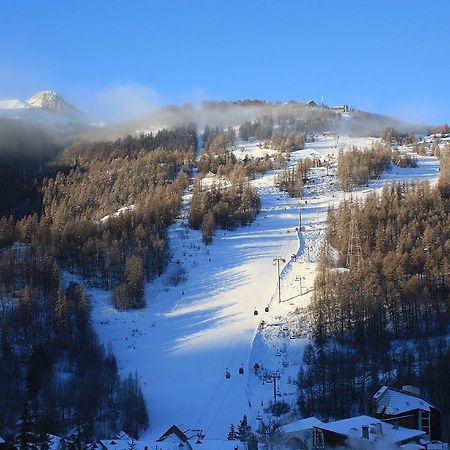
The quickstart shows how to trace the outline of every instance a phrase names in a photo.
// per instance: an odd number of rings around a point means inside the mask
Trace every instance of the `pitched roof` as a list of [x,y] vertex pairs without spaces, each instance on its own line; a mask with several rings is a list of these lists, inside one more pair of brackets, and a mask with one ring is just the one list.
[[418,409],[429,412],[431,408],[436,408],[431,404],[418,395],[412,393],[399,390],[391,387],[384,386],[372,397],[376,402],[376,414],[398,415],[410,411]]
[[324,423],[317,418],[315,416],[303,419],[293,422],[287,424],[282,427],[283,432],[287,433],[291,433],[310,429],[314,427],[315,426],[321,425]]
[[157,439],[158,442],[162,441],[166,438],[172,434],[173,434],[177,435],[180,439],[181,441],[186,442],[188,441],[188,438],[185,433],[182,432],[176,425],[172,425],[166,432]]
[[[328,423],[324,423],[321,425],[315,425],[314,427],[342,435],[348,438],[362,438],[362,426],[369,426],[369,440],[373,442],[383,442],[384,445],[399,443],[424,434],[426,433],[419,430],[409,429],[402,427],[395,427],[390,424],[381,421],[375,418],[368,416],[363,415],[359,416]],[[381,424],[382,434],[376,432],[376,423]]]

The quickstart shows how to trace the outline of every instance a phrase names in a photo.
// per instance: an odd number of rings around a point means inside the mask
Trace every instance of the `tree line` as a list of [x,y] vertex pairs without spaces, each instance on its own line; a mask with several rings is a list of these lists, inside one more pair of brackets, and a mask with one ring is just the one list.
[[365,149],[361,149],[355,146],[349,151],[340,150],[338,154],[337,165],[337,180],[339,188],[345,191],[350,191],[361,186],[368,186],[369,180],[379,178],[382,172],[391,170],[391,164],[401,167],[417,167],[417,158],[408,154],[403,154],[393,150],[388,145],[379,143],[373,143],[370,148]]

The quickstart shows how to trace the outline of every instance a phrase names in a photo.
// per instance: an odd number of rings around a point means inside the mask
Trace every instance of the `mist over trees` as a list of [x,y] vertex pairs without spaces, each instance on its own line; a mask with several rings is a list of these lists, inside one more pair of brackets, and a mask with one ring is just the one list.
[[401,133],[406,133],[412,130],[417,133],[426,133],[432,129],[426,126],[415,126],[404,123],[391,117],[355,110],[347,113],[320,105],[310,108],[303,102],[291,100],[287,102],[271,102],[255,99],[254,100],[222,101],[203,101],[198,107],[190,104],[167,106],[153,112],[144,118],[113,126],[107,126],[100,128],[91,128],[80,135],[83,139],[90,141],[100,141],[113,140],[139,130],[144,130],[163,126],[169,129],[194,123],[201,129],[206,126],[223,130],[232,127],[238,128],[244,124],[242,139],[246,140],[252,137],[263,140],[270,139],[278,130],[285,134],[286,130],[319,134],[326,131],[333,132],[343,132],[356,136],[378,136],[387,127],[395,128]]
[[11,214],[17,218],[32,213],[41,208],[42,197],[40,191],[40,185],[43,179],[50,171],[45,165],[61,150],[62,142],[45,130],[22,121],[0,118],[0,217]]

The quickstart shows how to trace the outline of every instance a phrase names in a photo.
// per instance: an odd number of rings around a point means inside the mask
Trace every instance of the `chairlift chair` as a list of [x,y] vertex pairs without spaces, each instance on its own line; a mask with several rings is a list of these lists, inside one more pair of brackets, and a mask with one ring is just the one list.
[[225,377],[228,379],[231,378],[231,375],[228,369],[226,369]]
[[258,314],[258,312],[255,308],[254,313],[254,315],[257,316]]
[[240,375],[244,374],[244,368],[242,364],[241,367],[239,369],[239,373]]
[[265,310],[266,313],[269,312],[269,306],[267,306],[266,305]]

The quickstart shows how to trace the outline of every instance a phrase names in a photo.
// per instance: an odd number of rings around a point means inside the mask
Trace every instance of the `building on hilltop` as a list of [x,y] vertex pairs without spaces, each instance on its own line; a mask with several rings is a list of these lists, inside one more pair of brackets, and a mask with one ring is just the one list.
[[351,109],[348,105],[344,104],[345,105],[332,106],[329,108],[337,112],[344,112],[342,113],[350,112],[351,110]]

